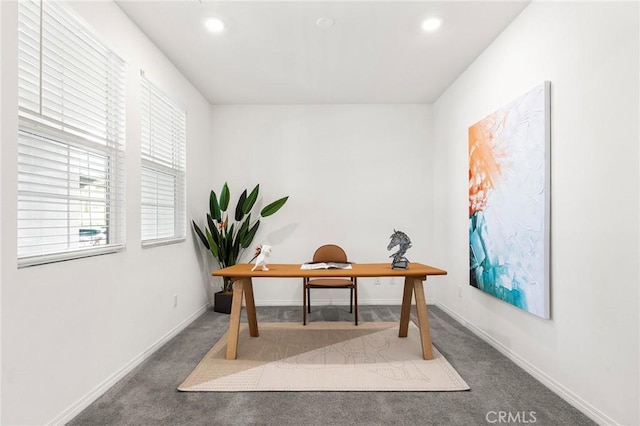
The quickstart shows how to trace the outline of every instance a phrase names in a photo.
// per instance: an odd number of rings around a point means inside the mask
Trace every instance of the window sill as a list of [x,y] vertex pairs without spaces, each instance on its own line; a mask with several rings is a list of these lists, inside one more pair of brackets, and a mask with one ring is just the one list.
[[154,247],[179,243],[186,241],[186,237],[180,237],[176,238],[170,238],[160,239],[146,240],[141,242],[142,249]]
[[47,264],[60,262],[84,258],[120,252],[125,250],[124,244],[116,244],[103,247],[87,249],[76,250],[53,254],[29,256],[18,258],[18,269],[22,268]]

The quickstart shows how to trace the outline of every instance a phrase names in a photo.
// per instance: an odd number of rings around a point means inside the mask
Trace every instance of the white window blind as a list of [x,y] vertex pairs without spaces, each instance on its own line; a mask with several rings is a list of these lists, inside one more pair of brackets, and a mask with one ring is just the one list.
[[185,172],[186,118],[185,112],[147,79],[141,71],[142,136],[141,138],[142,166],[141,209],[141,234],[143,246],[178,242],[185,240],[186,230]]
[[63,3],[55,1],[26,1],[19,1],[18,105],[19,109],[18,159],[18,265],[25,266],[99,254],[120,250],[124,247],[124,140],[125,118],[124,63],[99,40],[86,25],[73,15]]

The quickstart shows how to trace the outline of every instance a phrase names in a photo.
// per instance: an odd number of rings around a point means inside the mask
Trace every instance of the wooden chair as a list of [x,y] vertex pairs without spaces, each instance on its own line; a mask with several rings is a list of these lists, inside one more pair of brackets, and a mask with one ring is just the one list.
[[[355,326],[359,325],[358,324],[357,295],[357,277],[340,277],[338,269],[336,278],[303,278],[303,325],[306,325],[307,312],[311,313],[310,298],[310,290],[318,288],[346,288],[350,289],[350,313],[354,313]],[[345,263],[349,263],[345,251],[339,246],[332,244],[328,244],[320,247],[314,252],[313,259],[314,263],[324,262]]]

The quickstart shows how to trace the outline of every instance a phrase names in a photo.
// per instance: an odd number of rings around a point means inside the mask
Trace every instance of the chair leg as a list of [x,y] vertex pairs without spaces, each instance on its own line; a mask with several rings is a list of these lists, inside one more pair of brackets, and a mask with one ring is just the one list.
[[350,288],[350,313],[353,313],[353,292],[354,292],[353,288],[354,287]]
[[355,314],[354,312],[355,324],[357,327],[358,323],[358,307],[357,288],[357,283],[355,283],[353,288],[354,296],[354,308]]
[[311,313],[310,308],[310,288],[307,288],[307,303],[308,301],[307,305],[308,313]]
[[303,325],[306,325],[307,309],[307,302],[306,283],[304,277],[303,280]]

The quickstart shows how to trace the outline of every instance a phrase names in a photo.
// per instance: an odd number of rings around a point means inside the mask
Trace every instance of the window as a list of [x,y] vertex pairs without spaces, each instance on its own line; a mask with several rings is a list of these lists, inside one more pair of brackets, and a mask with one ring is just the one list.
[[94,255],[124,249],[124,130],[125,126],[124,63],[60,2],[19,1],[18,73],[19,115],[18,150],[18,265],[25,266]]
[[145,246],[183,241],[186,235],[185,164],[186,113],[180,108],[146,78],[141,71],[142,134],[141,147],[142,154],[141,223],[142,245]]

